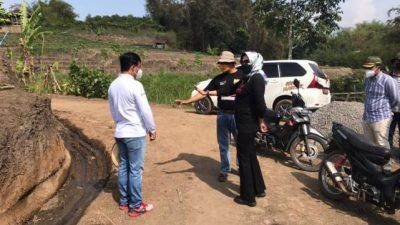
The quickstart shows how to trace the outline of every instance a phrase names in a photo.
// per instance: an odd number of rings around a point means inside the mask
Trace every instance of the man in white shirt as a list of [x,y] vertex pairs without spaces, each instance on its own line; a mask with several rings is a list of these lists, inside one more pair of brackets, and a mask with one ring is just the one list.
[[153,209],[153,205],[144,203],[142,197],[142,177],[143,167],[146,145],[146,136],[149,135],[150,141],[156,140],[156,128],[151,109],[149,104],[142,84],[138,81],[143,73],[141,69],[141,59],[136,53],[129,52],[120,56],[121,74],[111,84],[108,91],[110,110],[116,127],[114,136],[118,146],[120,158],[118,179],[120,199],[119,202],[119,209],[128,212],[129,216],[136,217]]

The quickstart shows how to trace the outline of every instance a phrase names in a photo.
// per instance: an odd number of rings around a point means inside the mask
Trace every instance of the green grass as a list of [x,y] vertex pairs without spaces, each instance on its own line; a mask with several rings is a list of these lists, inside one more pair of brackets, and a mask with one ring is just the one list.
[[[162,104],[166,104],[173,105],[175,99],[184,99],[189,98],[194,85],[201,81],[208,79],[211,76],[207,75],[181,74],[171,73],[160,71],[159,73],[150,75],[145,75],[141,80],[146,92],[149,101],[153,103]],[[40,93],[53,93],[52,89],[44,86],[44,74],[37,73],[31,78],[26,88],[29,92]],[[55,75],[62,89],[61,94],[71,93],[71,83],[70,75],[56,72]],[[106,96],[107,92],[106,88],[101,90],[104,92],[102,96]],[[111,76],[113,75],[104,73],[104,76]],[[98,90],[87,90],[90,91],[100,91]],[[92,85],[87,87],[93,87]]]
[[[130,44],[110,41],[103,41],[90,39],[82,36],[87,35],[94,35],[94,34],[84,30],[76,28],[72,28],[64,31],[54,30],[50,33],[45,35],[44,52],[45,55],[51,53],[73,53],[85,49],[109,49],[119,54],[130,50],[135,51],[142,51],[147,48],[152,48],[152,46],[134,46]],[[174,39],[173,35],[169,33],[150,31],[145,31],[137,33],[125,33],[121,30],[116,29],[111,32],[104,34],[105,35],[109,34],[123,36],[127,38],[139,37],[170,37],[167,39]],[[22,36],[22,34],[10,34],[4,42],[4,46],[9,47],[20,47],[19,40]],[[41,53],[43,41],[42,38],[38,38],[34,43],[34,55],[40,55]]]
[[207,75],[199,76],[200,75],[183,74],[179,74],[161,72],[155,75],[145,75],[141,80],[142,84],[143,84],[148,98],[150,102],[161,104],[173,104],[175,99],[184,99],[189,98],[192,91],[194,85],[201,81],[208,79],[211,76]]

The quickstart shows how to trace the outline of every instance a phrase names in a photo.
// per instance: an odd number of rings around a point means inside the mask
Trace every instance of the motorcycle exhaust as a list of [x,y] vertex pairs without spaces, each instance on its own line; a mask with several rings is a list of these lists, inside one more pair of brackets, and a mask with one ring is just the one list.
[[341,182],[343,181],[342,177],[338,174],[338,172],[335,167],[333,163],[329,161],[325,161],[327,162],[325,163],[328,169],[332,175],[335,181],[337,182]]
[[353,195],[352,193],[348,191],[346,187],[342,178],[336,169],[333,163],[327,160],[325,164],[329,171],[334,181],[339,187],[343,192],[349,195]]

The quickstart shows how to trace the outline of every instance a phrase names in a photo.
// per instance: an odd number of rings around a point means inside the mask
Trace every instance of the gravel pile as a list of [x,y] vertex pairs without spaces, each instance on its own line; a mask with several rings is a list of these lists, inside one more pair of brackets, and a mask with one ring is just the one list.
[[332,126],[332,122],[338,122],[352,129],[361,134],[363,134],[362,122],[362,118],[364,109],[363,103],[355,102],[333,102],[321,108],[311,115],[311,125],[315,128],[325,136],[328,137],[330,136]]
[[[352,129],[358,133],[363,134],[362,122],[362,118],[364,110],[364,104],[357,102],[343,102],[335,101],[321,108],[311,115],[311,125],[320,132],[326,137],[330,137],[331,134],[332,122],[338,122]],[[394,138],[394,146],[398,148],[399,132],[397,129]]]

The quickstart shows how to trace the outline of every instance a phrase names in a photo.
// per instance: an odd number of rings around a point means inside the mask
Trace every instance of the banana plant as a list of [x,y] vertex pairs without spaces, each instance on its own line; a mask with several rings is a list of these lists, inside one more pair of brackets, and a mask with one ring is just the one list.
[[28,12],[28,8],[27,4],[25,0],[23,0],[21,6],[21,28],[23,36],[20,39],[20,44],[23,50],[23,72],[22,81],[26,84],[25,78],[30,78],[34,73],[33,69],[34,67],[34,61],[32,57],[33,52],[34,48],[34,41],[40,38],[43,39],[45,34],[51,33],[47,31],[43,31],[40,22],[42,18],[42,12],[40,4],[37,4],[37,6],[33,12],[29,17]]

